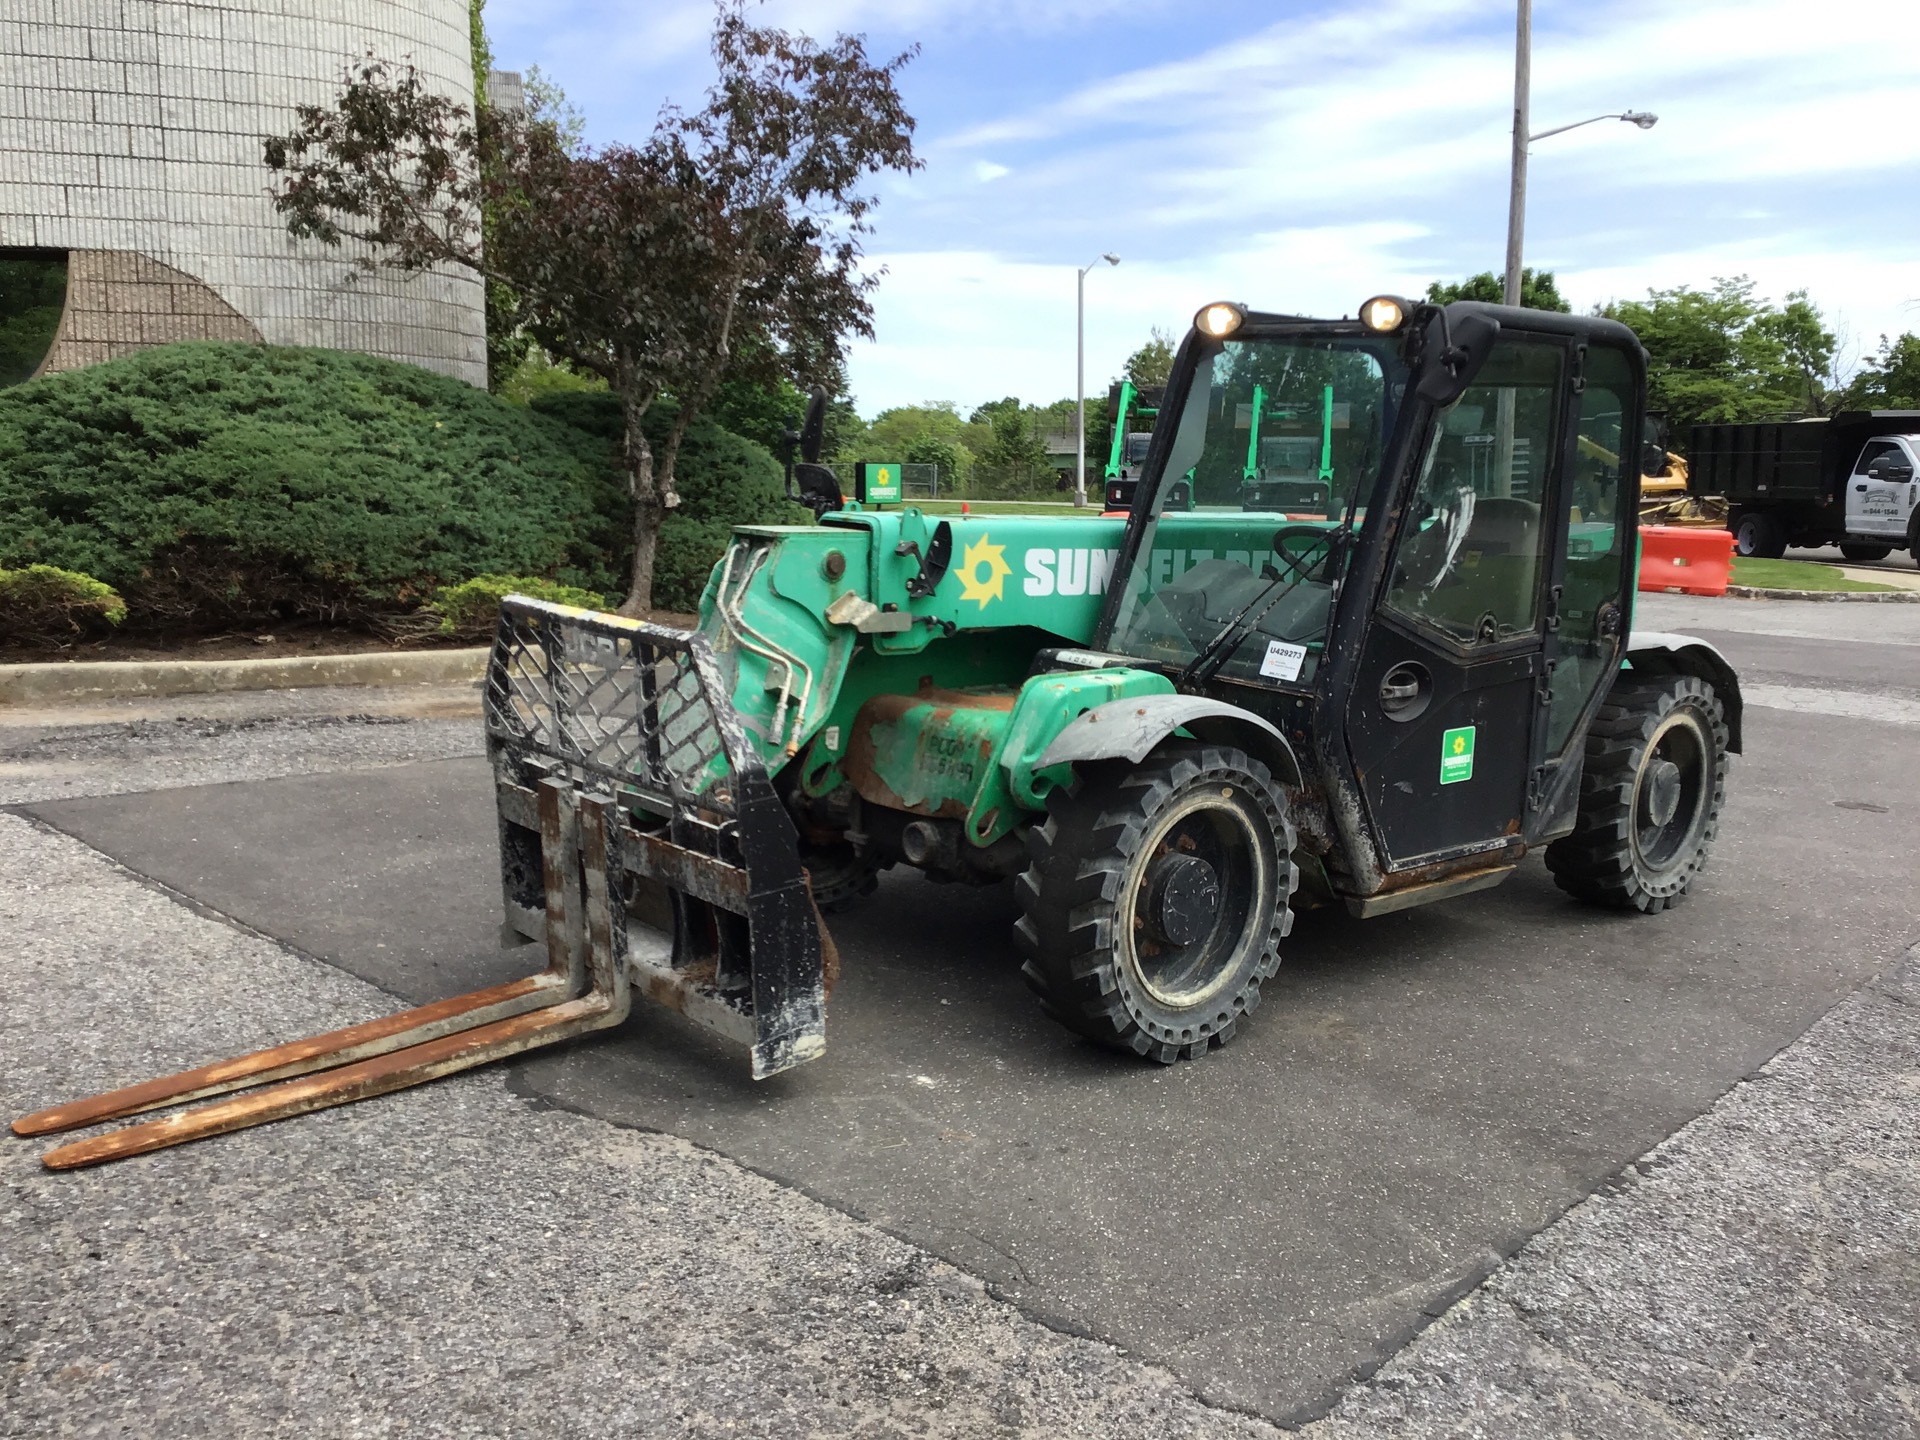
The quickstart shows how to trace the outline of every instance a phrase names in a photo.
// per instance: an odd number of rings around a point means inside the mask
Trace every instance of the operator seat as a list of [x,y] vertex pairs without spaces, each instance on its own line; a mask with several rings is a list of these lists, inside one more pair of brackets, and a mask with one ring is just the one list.
[[[1508,497],[1478,497],[1468,531],[1450,570],[1437,582],[1420,607],[1426,617],[1461,638],[1499,638],[1531,628],[1535,620],[1540,560],[1540,506],[1532,501]],[[1494,636],[1483,634],[1488,616],[1494,620]]]

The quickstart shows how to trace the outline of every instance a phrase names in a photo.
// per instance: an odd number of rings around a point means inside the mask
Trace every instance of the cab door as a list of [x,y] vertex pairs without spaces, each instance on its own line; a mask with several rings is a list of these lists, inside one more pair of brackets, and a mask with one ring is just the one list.
[[1907,533],[1915,479],[1914,460],[1897,440],[1887,438],[1872,440],[1864,447],[1848,482],[1846,530],[1849,534],[1884,538],[1895,543],[1903,542]]
[[1383,599],[1365,639],[1346,715],[1347,741],[1371,819],[1393,870],[1499,848],[1525,830],[1544,731],[1537,723],[1544,702],[1549,558],[1557,542],[1572,344],[1564,338],[1504,332],[1470,388],[1437,418],[1402,513]]

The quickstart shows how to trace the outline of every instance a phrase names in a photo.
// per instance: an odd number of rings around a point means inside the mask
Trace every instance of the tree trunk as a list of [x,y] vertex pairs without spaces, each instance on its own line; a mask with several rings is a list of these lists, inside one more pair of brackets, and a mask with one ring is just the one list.
[[647,407],[623,404],[625,420],[624,450],[634,503],[633,522],[634,546],[628,595],[617,612],[625,617],[645,619],[652,608],[652,587],[660,530],[667,508],[656,485],[653,451],[640,425]]

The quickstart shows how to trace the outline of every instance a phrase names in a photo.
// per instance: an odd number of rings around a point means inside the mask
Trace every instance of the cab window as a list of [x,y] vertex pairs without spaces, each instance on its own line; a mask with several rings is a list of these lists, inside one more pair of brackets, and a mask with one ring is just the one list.
[[1560,417],[1565,351],[1556,344],[1507,340],[1496,345],[1473,385],[1437,418],[1402,525],[1387,601],[1388,608],[1465,646],[1491,645],[1536,631],[1540,621],[1539,596],[1545,550],[1543,521]]
[[1630,490],[1627,466],[1638,458],[1627,443],[1637,401],[1636,375],[1628,357],[1617,349],[1596,344],[1587,351],[1568,495],[1566,549],[1560,601],[1557,654],[1549,685],[1548,752],[1557,755],[1565,747],[1589,699],[1618,663],[1618,626],[1603,625],[1604,606],[1621,602],[1626,584],[1625,561],[1637,529],[1622,512]]

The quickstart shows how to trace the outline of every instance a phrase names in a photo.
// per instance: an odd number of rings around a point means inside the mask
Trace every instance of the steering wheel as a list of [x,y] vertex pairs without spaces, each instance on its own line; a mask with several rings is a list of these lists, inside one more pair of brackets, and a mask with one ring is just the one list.
[[[1313,572],[1332,555],[1334,532],[1318,525],[1302,524],[1288,524],[1278,528],[1273,536],[1272,547],[1277,557],[1286,568],[1286,574],[1296,574],[1301,582],[1311,578]],[[1292,539],[1305,539],[1306,544],[1290,548],[1287,542]],[[1323,552],[1318,561],[1310,558],[1316,548]]]

